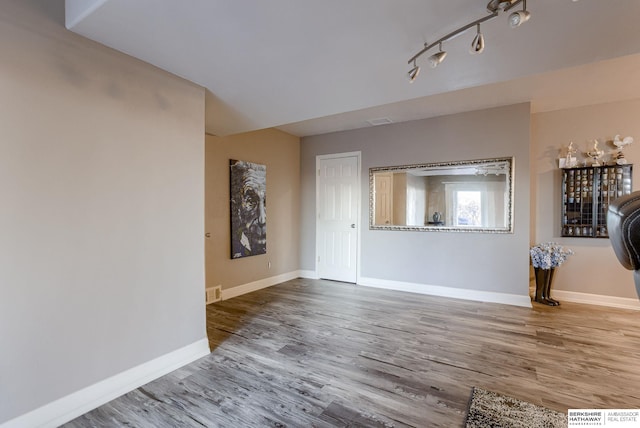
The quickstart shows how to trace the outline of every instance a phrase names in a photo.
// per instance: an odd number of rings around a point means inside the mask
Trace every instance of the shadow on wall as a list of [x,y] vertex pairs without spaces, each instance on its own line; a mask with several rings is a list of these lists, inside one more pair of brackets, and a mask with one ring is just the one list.
[[555,168],[554,169],[558,167],[557,163],[557,159],[561,156],[561,150],[549,144],[542,153],[538,160],[546,160],[547,167]]

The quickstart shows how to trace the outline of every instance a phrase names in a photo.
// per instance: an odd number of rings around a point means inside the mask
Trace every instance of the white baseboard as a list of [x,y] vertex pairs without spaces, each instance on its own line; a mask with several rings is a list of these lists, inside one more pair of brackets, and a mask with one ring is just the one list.
[[284,282],[300,277],[300,271],[294,271],[267,278],[249,283],[222,290],[222,300],[226,300],[245,294],[265,288]]
[[[357,285],[407,292],[476,301],[498,303],[524,307],[532,307],[530,295],[517,295],[485,291],[456,288],[373,278],[359,277]],[[625,298],[566,291],[560,290],[554,290],[553,295],[559,299],[569,302],[612,307],[626,309],[640,310],[640,300],[633,298]],[[253,282],[222,291],[222,298],[225,300],[296,278],[319,279],[316,271],[310,270],[300,270]]]
[[524,307],[532,307],[531,298],[527,295],[517,295],[502,293],[440,286],[372,278],[360,277],[358,283],[358,285],[401,291],[445,297],[476,301],[498,303]]
[[625,298],[612,296],[600,295],[576,292],[557,290],[554,289],[552,293],[553,297],[561,301],[610,307],[626,309],[640,310],[640,301],[636,298]]
[[137,366],[66,396],[23,415],[0,424],[0,428],[15,428],[36,427],[40,428],[57,427],[120,396],[194,361],[210,353],[208,341],[206,338]]

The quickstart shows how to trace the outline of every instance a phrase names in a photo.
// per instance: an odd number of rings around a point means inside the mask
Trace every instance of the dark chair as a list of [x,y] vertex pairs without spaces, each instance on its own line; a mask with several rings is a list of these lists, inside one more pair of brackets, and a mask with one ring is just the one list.
[[637,295],[640,296],[640,190],[614,200],[609,206],[607,216],[607,224],[610,240],[616,255],[621,264],[627,269],[634,271],[634,277]]

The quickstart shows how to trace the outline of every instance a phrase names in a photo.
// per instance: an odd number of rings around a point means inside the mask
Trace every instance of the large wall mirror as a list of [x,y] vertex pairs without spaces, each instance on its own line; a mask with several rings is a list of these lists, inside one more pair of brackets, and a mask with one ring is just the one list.
[[370,229],[390,230],[451,231],[500,233],[513,233],[513,157],[501,158],[370,168]]

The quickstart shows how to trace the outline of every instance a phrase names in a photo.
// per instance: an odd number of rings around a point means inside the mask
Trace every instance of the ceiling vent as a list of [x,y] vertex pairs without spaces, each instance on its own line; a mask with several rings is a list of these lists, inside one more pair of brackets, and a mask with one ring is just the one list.
[[374,126],[384,125],[389,124],[394,122],[390,119],[385,117],[381,118],[367,120],[367,122],[373,126]]

